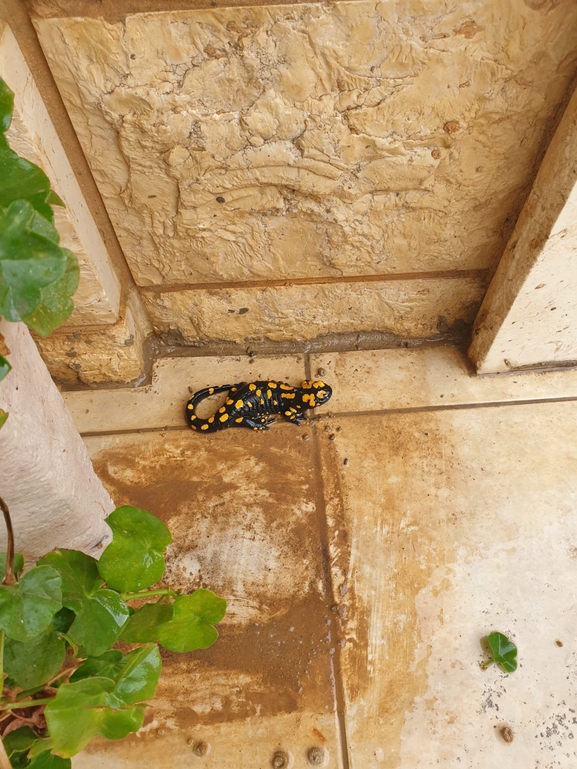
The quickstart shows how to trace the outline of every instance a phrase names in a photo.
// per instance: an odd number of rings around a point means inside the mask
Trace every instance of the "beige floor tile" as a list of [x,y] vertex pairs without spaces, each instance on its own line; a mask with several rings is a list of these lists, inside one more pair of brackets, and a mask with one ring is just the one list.
[[221,625],[219,642],[206,651],[183,655],[164,653],[164,673],[145,731],[121,744],[98,743],[78,767],[152,767],[160,769],[194,765],[188,739],[205,741],[213,747],[200,766],[208,768],[271,767],[274,752],[281,749],[293,756],[295,769],[307,765],[307,751],[315,745],[325,751],[325,766],[338,769],[341,765],[335,706],[333,661],[335,649],[332,633],[335,622],[322,555],[323,513],[313,467],[314,440],[310,440],[310,429],[280,424],[265,435],[242,429],[203,437],[189,430],[86,437],[95,468],[117,504],[129,503],[149,510],[166,522],[174,538],[169,550],[169,581],[188,590],[207,586],[228,600],[229,610]]
[[185,426],[184,407],[190,393],[208,386],[262,379],[276,379],[299,385],[305,377],[304,359],[302,355],[292,356],[273,356],[265,358],[255,358],[253,362],[246,356],[180,358],[167,358],[158,360],[154,366],[151,384],[140,388],[71,391],[63,393],[65,400],[80,433],[104,433],[115,431]]
[[[350,769],[428,769],[432,767],[482,769],[577,766],[577,677],[574,670],[577,651],[577,485],[576,403],[547,403],[532,405],[351,417],[331,420],[319,434],[335,584],[339,603],[342,672],[344,679]],[[482,672],[479,639],[495,629],[513,637],[519,649],[520,668],[509,677],[494,666]],[[513,730],[514,741],[507,745],[498,734],[505,724]]]
[[323,763],[315,764],[326,769],[342,766],[332,750],[332,739],[336,726],[334,715],[282,714],[272,717],[255,716],[246,719],[211,725],[197,724],[178,732],[158,726],[159,720],[151,721],[137,736],[113,743],[100,739],[94,740],[86,750],[74,759],[74,769],[172,769],[262,769],[269,769],[274,766],[284,766],[280,763],[273,764],[276,754],[284,755],[286,769],[310,769],[309,752],[315,748]]
[[478,377],[471,373],[459,351],[448,346],[417,349],[392,349],[311,355],[311,374],[322,378],[333,387],[333,397],[329,403],[318,408],[319,412],[346,413],[362,411],[485,403],[577,397],[577,369],[485,377]]

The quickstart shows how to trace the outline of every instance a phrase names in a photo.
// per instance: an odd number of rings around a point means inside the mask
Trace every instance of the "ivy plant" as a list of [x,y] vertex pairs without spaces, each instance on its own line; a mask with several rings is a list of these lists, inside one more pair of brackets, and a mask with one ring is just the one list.
[[486,669],[493,664],[497,664],[505,673],[513,673],[517,668],[517,655],[518,651],[516,645],[505,635],[499,632],[493,632],[481,640],[481,644],[484,649],[489,655],[489,659],[482,663],[481,668]]
[[168,528],[150,513],[128,505],[115,509],[106,519],[112,531],[112,539],[99,561],[77,550],[58,549],[44,556],[26,571],[22,554],[14,553],[12,530],[8,508],[0,497],[0,503],[8,528],[8,552],[0,555],[0,568],[5,576],[0,588],[0,643],[4,687],[0,699],[0,731],[5,752],[0,768],[25,769],[71,769],[71,757],[80,751],[97,735],[113,740],[121,739],[142,727],[147,700],[154,696],[162,665],[159,646],[177,652],[190,652],[211,646],[219,636],[214,626],[225,616],[226,601],[203,587],[188,595],[161,583],[165,567],[164,554],[172,539]]
[[[59,245],[59,236],[54,224],[53,205],[64,206],[63,202],[51,188],[49,179],[39,167],[19,155],[10,148],[6,136],[12,120],[15,95],[0,77],[0,317],[16,322],[21,321],[40,336],[45,337],[67,320],[73,309],[72,297],[78,285],[79,269],[75,254]],[[0,381],[10,372],[10,365],[6,357],[10,353],[0,334]],[[0,428],[6,420],[8,414],[0,408]]]

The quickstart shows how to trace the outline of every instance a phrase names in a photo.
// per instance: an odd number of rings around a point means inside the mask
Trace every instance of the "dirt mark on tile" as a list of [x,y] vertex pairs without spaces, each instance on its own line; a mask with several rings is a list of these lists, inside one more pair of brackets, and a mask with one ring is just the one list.
[[[414,655],[419,641],[415,597],[427,585],[432,573],[443,561],[451,547],[445,540],[446,534],[443,505],[432,502],[446,495],[441,474],[431,470],[451,461],[451,447],[434,414],[427,414],[416,420],[410,415],[396,415],[389,418],[345,418],[327,426],[338,435],[335,441],[321,441],[334,580],[340,596],[337,608],[346,642],[341,655],[347,707],[356,714],[350,725],[353,742],[377,746],[385,767],[392,768],[398,765],[403,720],[415,697],[426,689],[426,658],[415,664]],[[423,493],[426,499],[414,497],[413,485],[405,480],[415,476],[430,479]]]
[[167,556],[167,581],[190,592],[199,587],[208,587],[227,599],[229,608],[226,619],[219,625],[220,639],[211,649],[186,655],[164,653],[165,667],[155,706],[157,717],[173,728],[305,709],[321,712],[334,707],[331,658],[335,651],[333,635],[335,616],[330,610],[330,597],[325,595],[312,466],[311,441],[302,441],[303,431],[280,424],[264,436],[238,430],[213,436],[197,436],[188,431],[118,436],[93,455],[95,469],[118,504],[131,504],[147,509],[165,521],[174,536]]

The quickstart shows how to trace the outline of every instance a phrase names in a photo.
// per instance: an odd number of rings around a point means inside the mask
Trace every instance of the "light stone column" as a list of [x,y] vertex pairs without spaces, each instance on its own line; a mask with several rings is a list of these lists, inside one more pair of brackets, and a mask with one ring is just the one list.
[[577,202],[577,92],[575,92],[552,139],[527,200],[475,321],[469,355],[480,374],[577,364]]
[[[35,559],[56,547],[76,548],[97,555],[102,542],[108,538],[109,530],[103,520],[115,506],[94,472],[84,444],[75,428],[71,417],[25,325],[1,320],[0,329],[11,352],[8,357],[13,369],[0,383],[0,407],[10,414],[0,433],[0,494],[9,506],[15,530],[16,550]],[[5,550],[6,535],[1,525],[0,550]]]

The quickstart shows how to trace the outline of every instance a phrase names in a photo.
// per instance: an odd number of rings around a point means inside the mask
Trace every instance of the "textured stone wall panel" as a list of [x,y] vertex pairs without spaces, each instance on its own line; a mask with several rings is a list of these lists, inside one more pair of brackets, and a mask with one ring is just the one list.
[[77,328],[73,330],[58,330],[45,339],[35,338],[41,354],[52,375],[61,382],[72,383],[79,381],[89,384],[105,382],[135,382],[143,377],[145,366],[143,344],[146,337],[150,332],[150,323],[141,305],[140,298],[132,294],[117,323],[109,326]]
[[311,340],[325,334],[370,331],[388,332],[402,337],[419,338],[438,335],[440,321],[445,330],[457,321],[472,322],[484,292],[483,282],[472,278],[448,279],[381,281],[238,289],[183,290],[159,294],[145,293],[145,303],[156,332],[179,330],[188,343],[199,344],[215,341],[242,343],[247,340],[266,340],[283,342]]
[[375,2],[217,9],[132,15],[122,24],[87,18],[38,19],[39,36],[137,282],[142,286],[260,279],[374,274],[488,267],[500,256],[535,164],[546,128],[575,71],[577,6],[573,0],[544,4],[519,0]]

